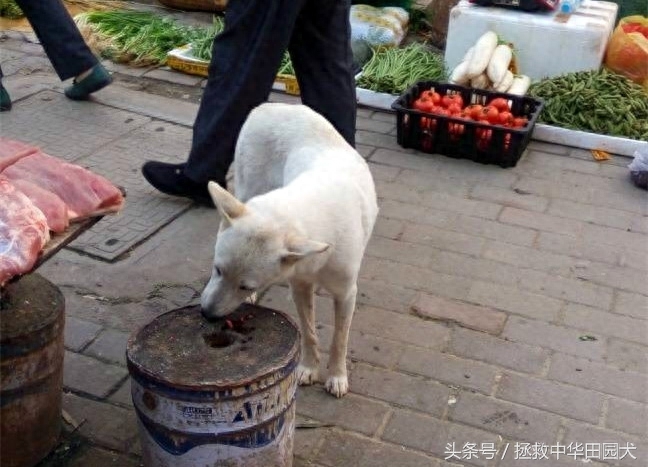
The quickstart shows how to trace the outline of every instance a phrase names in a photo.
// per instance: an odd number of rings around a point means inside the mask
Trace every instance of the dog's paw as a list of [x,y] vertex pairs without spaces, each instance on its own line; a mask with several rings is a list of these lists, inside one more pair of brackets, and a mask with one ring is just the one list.
[[316,369],[299,364],[296,370],[296,373],[299,385],[311,385],[318,381],[318,373]]
[[326,384],[326,391],[338,398],[342,397],[348,392],[349,388],[347,376],[332,376],[327,379]]

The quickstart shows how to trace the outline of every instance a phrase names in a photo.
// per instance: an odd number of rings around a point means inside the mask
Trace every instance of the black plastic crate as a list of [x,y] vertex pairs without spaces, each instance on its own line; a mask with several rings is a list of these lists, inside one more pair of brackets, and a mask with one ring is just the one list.
[[[415,84],[403,94],[391,106],[397,113],[397,143],[405,148],[412,148],[424,152],[445,155],[450,157],[467,159],[486,164],[494,164],[503,167],[514,167],[529,143],[534,126],[543,108],[543,102],[534,98],[478,89],[474,89],[452,84],[428,81]],[[500,125],[485,124],[472,120],[438,115],[417,110],[412,108],[413,103],[423,91],[430,89],[437,92],[442,96],[446,94],[460,94],[465,105],[476,104],[485,105],[499,96],[509,100],[510,109],[515,117],[527,117],[528,123],[522,128],[511,128]],[[488,144],[484,144],[483,132],[489,132]]]

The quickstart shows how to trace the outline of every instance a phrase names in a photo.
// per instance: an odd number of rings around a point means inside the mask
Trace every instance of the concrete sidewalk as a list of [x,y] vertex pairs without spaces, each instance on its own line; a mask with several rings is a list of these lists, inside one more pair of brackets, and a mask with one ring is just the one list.
[[[506,169],[401,149],[395,142],[395,117],[390,114],[360,108],[358,116],[358,149],[368,160],[377,184],[381,213],[363,265],[350,348],[351,393],[340,401],[328,396],[321,386],[298,389],[298,423],[312,419],[326,426],[296,430],[295,465],[376,467],[385,466],[485,466],[648,465],[648,196],[629,182],[626,157],[599,164],[586,151],[533,142],[516,168]],[[91,168],[128,189],[127,207],[121,215],[106,218],[38,270],[62,290],[67,300],[64,409],[81,427],[46,465],[92,467],[140,465],[140,451],[124,352],[129,333],[163,312],[195,302],[209,275],[218,218],[216,212],[158,194],[140,177],[139,168],[145,159],[185,160],[197,107],[190,97],[200,95],[201,81],[165,70],[138,70],[115,66],[117,81],[89,103],[67,101],[40,47],[11,34],[0,43],[4,82],[15,102],[13,111],[0,114],[1,135],[40,145],[50,153]],[[317,301],[323,350],[329,346],[332,328],[331,301],[323,295]],[[286,288],[274,287],[262,304],[295,313]],[[154,82],[169,87],[166,97],[140,90]],[[297,100],[277,93],[272,100]]]

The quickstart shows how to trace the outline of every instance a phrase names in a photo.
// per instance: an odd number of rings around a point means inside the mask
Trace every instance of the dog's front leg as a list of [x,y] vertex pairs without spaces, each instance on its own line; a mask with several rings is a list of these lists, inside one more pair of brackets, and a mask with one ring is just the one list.
[[329,375],[326,382],[326,390],[333,395],[337,397],[343,397],[349,390],[346,361],[349,333],[356,302],[357,288],[355,284],[343,294],[334,296],[335,326],[333,338],[330,351],[329,366]]
[[318,380],[319,364],[318,339],[315,326],[314,297],[314,287],[312,284],[298,281],[291,281],[290,283],[293,300],[297,309],[300,319],[300,327],[302,335],[301,346],[301,361],[297,368],[297,377],[299,385],[309,385],[314,383]]

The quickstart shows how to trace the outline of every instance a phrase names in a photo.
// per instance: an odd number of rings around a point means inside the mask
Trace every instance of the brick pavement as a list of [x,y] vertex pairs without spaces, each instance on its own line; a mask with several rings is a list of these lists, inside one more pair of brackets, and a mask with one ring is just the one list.
[[[350,337],[351,393],[342,400],[331,399],[320,386],[299,389],[297,407],[299,420],[310,419],[334,426],[296,430],[296,466],[548,466],[581,465],[583,459],[516,460],[515,443],[543,443],[559,447],[574,443],[634,443],[633,459],[594,461],[588,465],[648,466],[648,197],[627,180],[627,159],[619,157],[605,163],[593,162],[586,151],[534,142],[516,168],[507,170],[439,156],[428,156],[399,148],[394,139],[394,116],[361,108],[358,115],[358,139],[376,179],[381,212],[361,273],[357,312]],[[191,208],[112,264],[65,250],[41,269],[43,274],[62,288],[67,300],[64,409],[81,424],[82,448],[72,451],[66,466],[138,465],[140,454],[123,357],[124,344],[131,331],[163,311],[194,302],[209,272],[217,215],[203,208]],[[179,115],[159,102],[169,102],[134,90],[111,108],[110,97],[122,92],[118,82],[98,97],[99,103],[77,106],[53,96],[62,116],[83,120],[86,114],[116,122],[121,112],[135,113],[147,125],[161,125],[181,135],[188,132],[189,103],[179,103]],[[69,147],[57,137],[57,128],[28,128],[27,137],[76,160],[97,153],[97,148],[81,144]],[[122,170],[136,172],[140,160],[128,157],[123,137],[108,126],[102,134],[102,157],[111,160],[125,151],[118,164]],[[5,41],[15,72],[6,82],[19,93],[21,64],[34,64],[39,50],[13,40]],[[330,298],[317,297],[323,350],[330,341],[332,327]],[[277,285],[264,298],[263,304],[295,313],[286,288]],[[466,443],[500,450],[491,460],[485,451],[472,457]],[[32,91],[39,77],[52,89],[51,75],[29,76]],[[448,442],[458,451],[449,461]],[[95,140],[81,132],[80,142]],[[28,100],[15,103],[18,113]],[[293,101],[285,96],[273,95],[274,99]],[[134,186],[145,183],[132,176]]]

